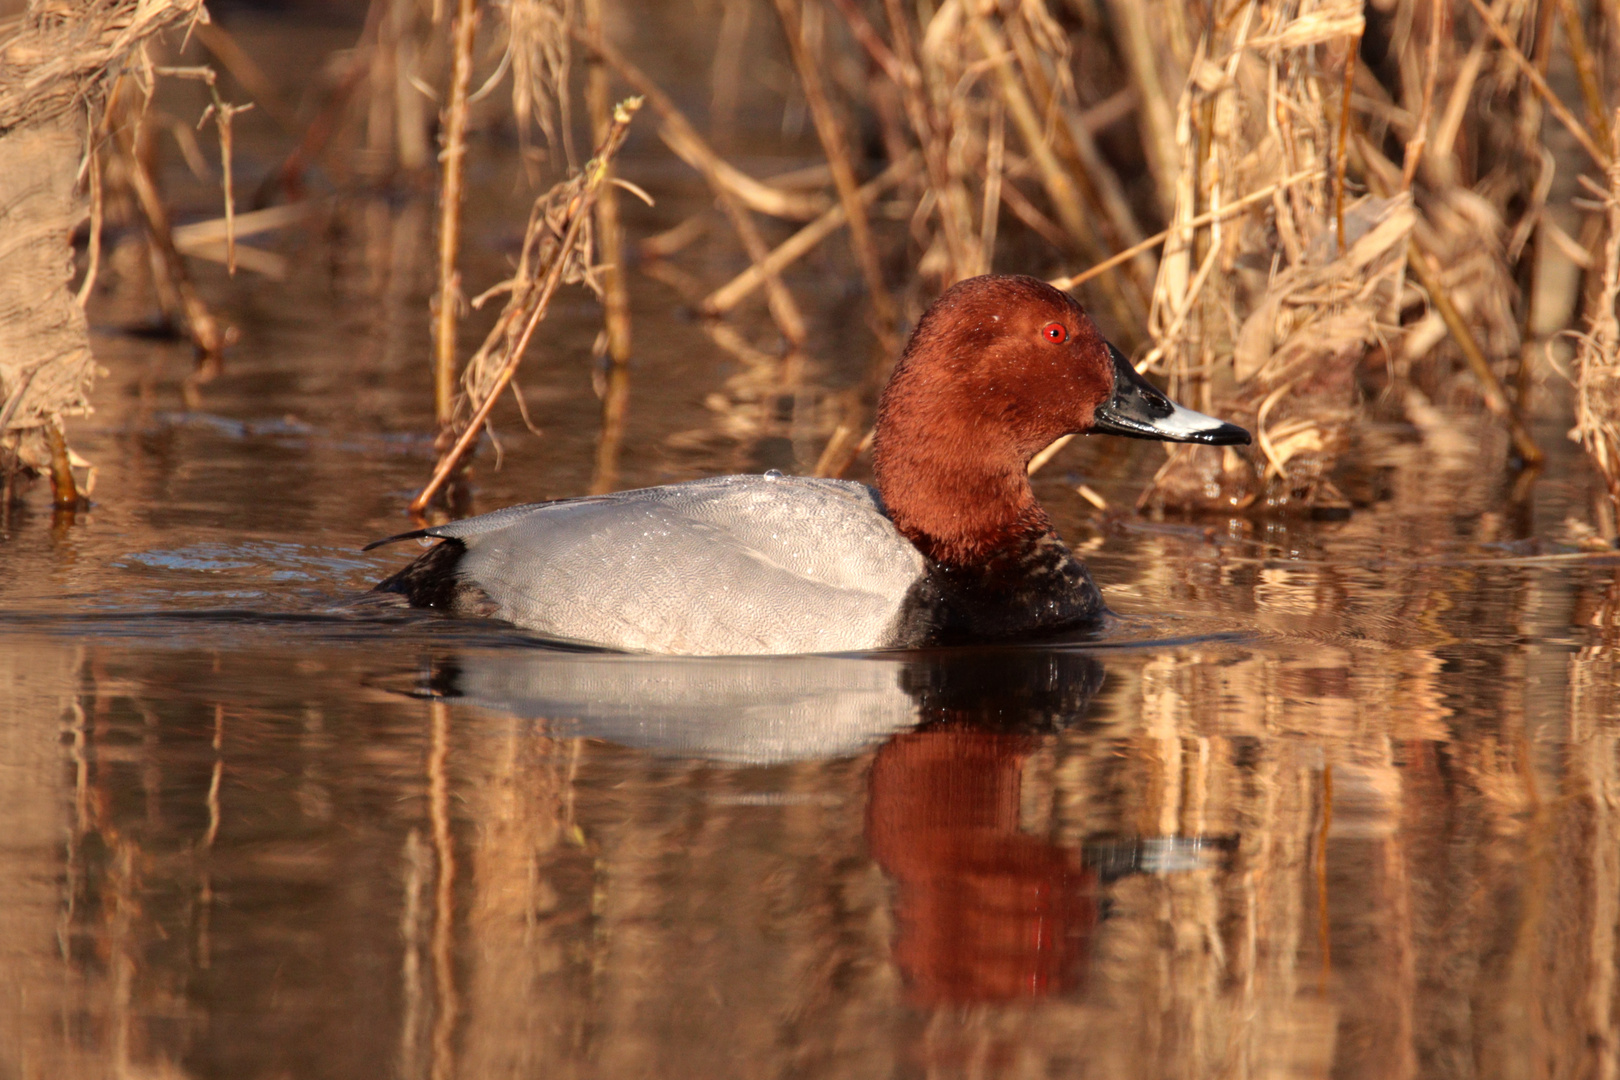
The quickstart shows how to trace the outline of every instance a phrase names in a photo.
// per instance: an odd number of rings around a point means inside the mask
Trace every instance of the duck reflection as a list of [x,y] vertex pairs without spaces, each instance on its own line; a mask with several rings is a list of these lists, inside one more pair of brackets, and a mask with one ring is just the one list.
[[1007,1000],[1073,989],[1080,979],[1099,909],[1097,874],[1083,863],[1081,851],[1020,831],[1020,787],[1024,762],[1037,743],[1029,736],[979,730],[956,720],[932,729],[894,736],[877,754],[870,777],[866,838],[873,856],[895,883],[897,925],[894,956],[919,1004]]
[[900,684],[906,662],[898,658],[821,656],[785,657],[689,658],[503,649],[462,653],[433,662],[419,689],[512,715],[541,721],[548,736],[597,738],[657,754],[752,765],[853,756],[894,733],[917,724],[918,705]]
[[595,737],[661,755],[758,765],[853,756],[904,730],[951,721],[979,730],[1035,736],[1052,734],[1082,720],[1104,679],[1102,665],[1086,652],[1009,648],[902,654],[691,658],[529,649],[470,650],[436,658],[414,677],[416,694],[453,699],[543,723],[546,735]]
[[1178,837],[1062,844],[1024,830],[1022,823],[1022,780],[1025,764],[1053,732],[1083,718],[1103,681],[1103,667],[1087,655],[1011,651],[1002,655],[957,656],[911,667],[903,679],[918,703],[920,727],[891,737],[877,753],[870,776],[866,832],[871,853],[896,885],[897,934],[893,952],[916,1003],[924,1006],[1004,1001],[1074,991],[1083,981],[1093,936],[1105,907],[1102,886],[1126,874],[1175,872],[1204,865],[1204,854],[1226,846]]
[[475,652],[433,665],[429,691],[545,722],[547,734],[601,738],[660,754],[751,764],[846,757],[877,747],[868,781],[865,833],[869,851],[893,884],[897,931],[892,952],[914,1003],[923,1006],[1003,1001],[1076,991],[1082,985],[1108,882],[1130,873],[1171,873],[1201,866],[1224,846],[1193,838],[1098,840],[1066,845],[1023,828],[1022,783],[1026,762],[1062,730],[1082,723],[1104,681],[1104,669],[1093,655],[1075,651],[1007,648],[874,657],[773,657],[702,660],[595,654]]

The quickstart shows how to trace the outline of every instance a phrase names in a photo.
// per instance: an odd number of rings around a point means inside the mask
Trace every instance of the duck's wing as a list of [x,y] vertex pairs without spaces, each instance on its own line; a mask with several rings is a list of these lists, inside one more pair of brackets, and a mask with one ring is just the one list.
[[[413,567],[438,555],[437,564],[404,583],[412,567],[390,579],[398,592],[408,583],[445,606],[491,614],[542,633],[632,650],[710,655],[844,651],[893,645],[907,594],[926,574],[926,560],[893,527],[868,487],[846,482],[800,478],[744,476],[725,477],[592,498],[518,507],[421,532],[447,540],[448,553],[428,552]],[[454,576],[454,593],[443,588],[446,573]]]

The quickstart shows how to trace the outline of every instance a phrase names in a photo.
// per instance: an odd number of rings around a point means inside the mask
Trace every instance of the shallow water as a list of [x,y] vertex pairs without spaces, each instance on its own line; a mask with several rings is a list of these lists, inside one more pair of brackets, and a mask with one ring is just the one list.
[[[185,403],[186,348],[116,332],[140,313],[139,291],[113,284],[97,308],[101,411],[72,427],[76,447],[99,468],[92,508],[54,516],[38,491],[0,525],[0,1076],[398,1077],[576,1076],[1613,1076],[1619,1067],[1620,779],[1614,638],[1620,559],[1579,551],[1564,521],[1588,507],[1592,483],[1553,416],[1537,433],[1556,458],[1532,485],[1481,468],[1497,433],[1464,417],[1438,442],[1399,424],[1368,428],[1357,491],[1370,492],[1347,521],[1160,521],[1093,511],[1073,490],[1080,478],[1126,508],[1163,458],[1157,447],[1121,442],[1071,448],[1039,480],[1038,491],[1122,618],[1098,637],[1036,646],[872,656],[698,660],[633,657],[547,647],[496,623],[451,622],[363,602],[363,591],[411,553],[360,545],[408,526],[401,509],[432,464],[424,335],[426,203],[346,201],[285,243],[297,271],[287,283],[205,281],[244,333],[222,377]],[[818,310],[810,363],[759,371],[723,357],[663,284],[636,279],[637,356],[621,487],[763,466],[808,469],[828,429],[827,392],[858,376],[862,360],[834,259],[798,270]],[[538,440],[506,417],[501,471],[481,455],[475,509],[584,492],[593,462],[592,303],[569,297],[522,375]],[[666,176],[641,231],[672,224],[702,201],[688,179]],[[476,234],[477,272],[492,277],[513,238],[494,223]],[[721,246],[687,256],[687,270],[725,274]]]

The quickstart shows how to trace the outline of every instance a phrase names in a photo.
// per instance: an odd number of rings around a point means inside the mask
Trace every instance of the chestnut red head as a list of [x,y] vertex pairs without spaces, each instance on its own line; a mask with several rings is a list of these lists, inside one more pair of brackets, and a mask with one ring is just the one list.
[[[924,427],[968,429],[997,451],[1030,456],[1061,434],[1090,428],[1095,411],[1113,396],[1114,371],[1108,344],[1083,309],[1070,297],[1032,276],[985,276],[963,280],[945,292],[922,316],[883,396],[879,417],[893,420],[918,411],[929,413],[939,422]],[[880,418],[879,438],[889,434]]]
[[1247,431],[1175,404],[1139,375],[1119,351],[1104,339],[1088,315],[1072,297],[1031,276],[986,275],[961,281],[943,293],[921,318],[883,396],[879,415],[898,419],[910,403],[950,412],[945,423],[970,426],[994,446],[1032,455],[1062,434],[1097,431],[1143,438],[1221,445],[1250,442]]
[[1247,431],[1176,405],[1135,372],[1072,297],[1033,277],[989,275],[961,281],[942,294],[921,318],[880,400],[874,447],[874,469],[880,491],[898,527],[933,558],[969,560],[1003,540],[1008,530],[1045,528],[1024,473],[1032,455],[1063,434],[1099,431],[1144,438],[1223,445],[1250,441]]

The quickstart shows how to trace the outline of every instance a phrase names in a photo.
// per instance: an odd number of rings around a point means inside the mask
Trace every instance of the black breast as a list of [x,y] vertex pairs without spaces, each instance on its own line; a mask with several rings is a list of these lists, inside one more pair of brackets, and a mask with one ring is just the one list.
[[1107,611],[1101,595],[1083,563],[1049,530],[984,563],[964,567],[931,562],[928,574],[913,587],[904,604],[901,621],[901,644],[909,646],[988,642],[1040,636],[1095,622]]

